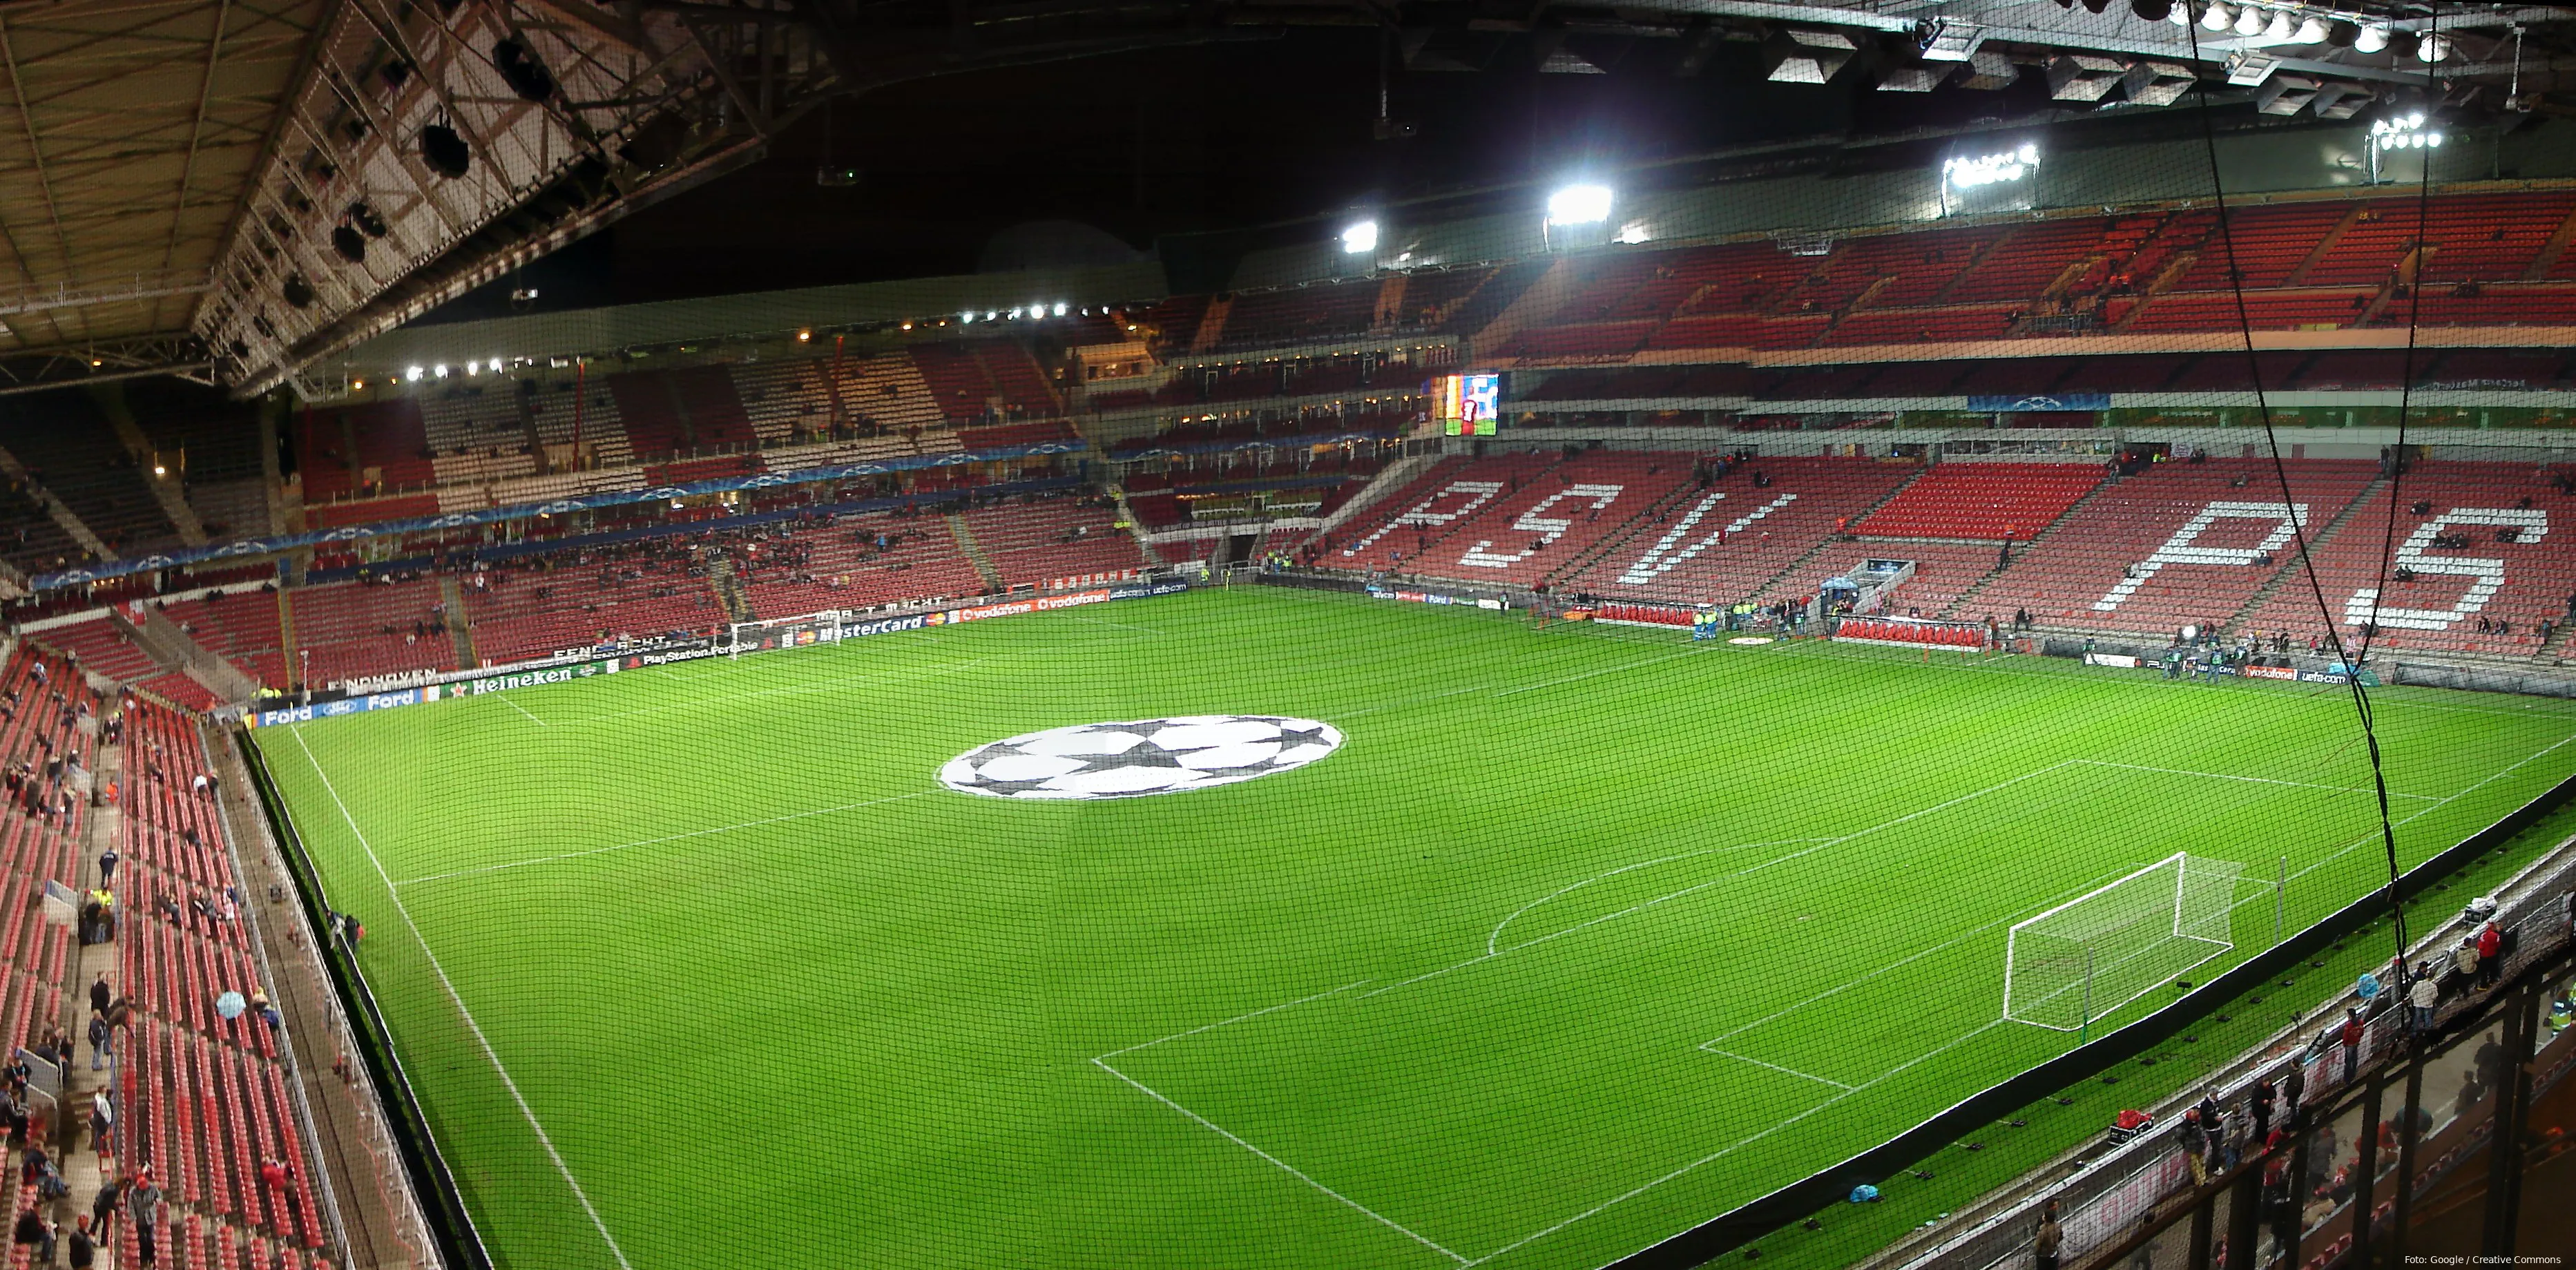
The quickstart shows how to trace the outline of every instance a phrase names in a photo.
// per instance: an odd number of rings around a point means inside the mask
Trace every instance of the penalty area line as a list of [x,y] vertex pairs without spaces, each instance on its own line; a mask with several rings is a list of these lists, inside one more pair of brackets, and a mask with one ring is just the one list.
[[1697,1048],[1711,1053],[1817,1083],[1821,1083],[1848,1091],[1854,1090],[1854,1086],[1725,1050],[1712,1048],[1705,1044]]
[[1268,1152],[1121,1071],[1100,1058],[1093,1058],[1093,1064],[1199,1125],[1223,1137],[1323,1194],[1463,1266],[1474,1265],[1474,1261],[1353,1200]]
[[[2204,772],[2148,766],[2100,760],[2079,759],[2073,761],[2081,764],[2134,771],[2323,790],[2346,793],[2373,793],[2372,788],[2355,786],[2335,786],[2243,775]],[[2390,791],[2389,798],[2439,802],[2443,800],[2437,796],[2408,794]]]
[[584,1210],[621,1268],[632,1270],[631,1264],[517,1085],[399,897],[397,888],[332,782],[297,728],[289,728],[350,830],[388,890],[388,898],[421,949],[423,956],[548,1156]]
[[1472,1266],[1486,1262],[1576,1224],[1788,1128],[1906,1070],[1968,1042],[2003,1024],[1999,1019],[1983,1025],[1856,1086],[1852,1086],[1795,1115],[1791,1116],[1560,1222],[1504,1246],[1467,1263]]
[[530,721],[541,727],[551,727],[548,723],[527,710],[508,695],[507,693],[499,694],[501,701]]

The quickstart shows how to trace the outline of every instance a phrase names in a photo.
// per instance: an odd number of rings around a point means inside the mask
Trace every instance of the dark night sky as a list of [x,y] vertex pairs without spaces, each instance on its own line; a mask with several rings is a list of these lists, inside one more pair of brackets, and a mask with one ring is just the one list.
[[[1906,127],[2020,115],[2050,104],[2033,76],[2002,92],[1876,93],[1869,50],[1826,87],[1764,83],[1756,45],[1727,41],[1698,76],[1676,77],[1680,40],[1574,36],[1565,46],[1608,70],[1604,75],[1537,74],[1528,36],[1456,33],[1434,47],[1487,69],[1472,74],[1397,70],[1391,79],[1393,116],[1419,124],[1415,138],[1384,143],[1373,139],[1381,35],[1362,29],[1296,29],[1276,39],[1149,52],[920,81],[834,104],[830,154],[864,173],[855,188],[819,188],[813,174],[824,153],[824,118],[813,114],[778,139],[769,158],[642,212],[526,271],[546,310],[796,286],[970,273],[993,233],[1027,221],[1064,219],[1093,225],[1142,250],[1163,236],[1336,215],[1356,203],[1517,181],[1544,181],[1588,163],[1614,164],[1753,142],[1880,133]],[[453,304],[432,319],[478,317],[506,311],[507,281]]]

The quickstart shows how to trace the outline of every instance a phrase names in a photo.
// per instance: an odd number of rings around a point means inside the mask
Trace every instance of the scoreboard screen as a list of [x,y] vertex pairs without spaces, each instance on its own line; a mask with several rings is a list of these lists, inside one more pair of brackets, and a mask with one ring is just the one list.
[[1494,371],[1440,377],[1433,384],[1433,417],[1446,435],[1494,436],[1499,415],[1500,375]]

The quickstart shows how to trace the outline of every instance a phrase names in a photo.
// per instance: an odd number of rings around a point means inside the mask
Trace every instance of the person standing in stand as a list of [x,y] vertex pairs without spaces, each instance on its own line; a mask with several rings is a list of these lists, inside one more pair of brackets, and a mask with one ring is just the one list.
[[2295,1126],[2299,1118],[2300,1106],[2306,1083],[2304,1068],[2298,1059],[2293,1058],[2282,1082],[2284,1098],[2284,1120],[2287,1125]]
[[2060,1256],[2064,1235],[2063,1227],[2059,1217],[2059,1203],[2054,1197],[2043,1203],[2040,1221],[2035,1232],[2033,1248],[2036,1270],[2059,1270]]

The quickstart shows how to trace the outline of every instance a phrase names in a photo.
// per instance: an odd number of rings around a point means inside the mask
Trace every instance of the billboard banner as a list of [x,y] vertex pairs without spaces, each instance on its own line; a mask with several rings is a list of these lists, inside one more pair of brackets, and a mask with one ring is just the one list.
[[441,683],[282,708],[244,711],[244,727],[271,727],[450,699],[475,697],[540,685],[571,682],[601,675],[716,657],[736,652],[798,647],[985,619],[1181,593],[1192,588],[1186,579],[1164,578],[1005,602],[858,621],[843,621],[838,614],[817,614],[808,619],[786,620],[751,640],[731,645],[708,639],[666,640],[636,651],[452,677]]

